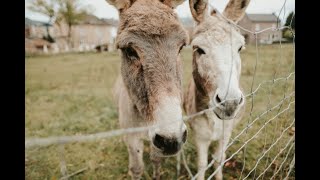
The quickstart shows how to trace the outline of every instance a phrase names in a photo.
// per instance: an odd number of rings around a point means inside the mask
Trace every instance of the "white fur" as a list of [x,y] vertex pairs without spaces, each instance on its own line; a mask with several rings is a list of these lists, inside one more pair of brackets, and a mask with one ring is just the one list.
[[[190,124],[194,133],[197,150],[198,160],[198,180],[203,180],[205,177],[205,169],[208,164],[208,148],[212,141],[218,141],[218,145],[214,152],[213,157],[215,160],[214,167],[217,169],[226,157],[225,151],[232,133],[232,130],[241,119],[244,111],[244,105],[245,99],[240,103],[240,98],[244,98],[242,92],[239,84],[241,72],[241,59],[238,51],[240,47],[244,46],[245,42],[243,37],[234,25],[229,23],[218,14],[209,15],[207,10],[192,9],[199,12],[192,14],[195,19],[202,16],[204,17],[195,29],[195,34],[191,43],[192,46],[201,48],[205,53],[195,57],[198,72],[200,76],[211,83],[213,90],[207,94],[210,98],[208,106],[213,107],[220,108],[220,113],[224,113],[222,103],[217,103],[216,96],[223,101],[228,99],[228,108],[233,104],[241,104],[232,106],[234,108],[233,115],[223,116],[223,120],[217,117],[217,111],[208,112],[191,120]],[[229,2],[228,12],[232,14],[236,22],[240,19],[246,8],[233,6],[240,6],[243,2]],[[187,98],[185,103],[188,105],[186,110],[189,115],[197,112],[196,103],[195,98]],[[223,180],[222,168],[220,168],[214,178],[218,180]],[[207,3],[207,1],[190,0],[190,7],[193,8],[195,3]],[[196,88],[190,88],[188,96],[196,96]],[[193,80],[190,87],[196,86]],[[238,8],[236,12],[231,9]],[[198,7],[205,7],[198,4]]]
[[[191,44],[193,46],[197,46],[204,50],[207,53],[201,57],[200,57],[199,61],[204,61],[198,63],[207,63],[209,67],[213,67],[208,69],[201,69],[201,66],[199,66],[199,72],[202,77],[209,77],[213,81],[217,81],[218,90],[217,91],[218,94],[225,99],[239,99],[242,95],[242,94],[239,88],[239,81],[241,70],[241,61],[239,53],[237,50],[244,45],[244,38],[233,28],[229,25],[224,23],[225,28],[230,29],[230,33],[222,32],[223,28],[218,28],[209,30],[205,33],[198,35],[200,36],[195,37]],[[212,17],[208,17],[207,20],[212,21],[217,21]]]
[[170,137],[180,138],[185,130],[186,130],[186,126],[183,121],[182,118],[182,114],[181,103],[179,99],[175,97],[166,97],[160,101],[159,105],[155,111],[154,113],[155,121],[157,127],[153,133],[151,133],[151,136],[154,136],[155,133],[162,135],[164,135],[169,138]]

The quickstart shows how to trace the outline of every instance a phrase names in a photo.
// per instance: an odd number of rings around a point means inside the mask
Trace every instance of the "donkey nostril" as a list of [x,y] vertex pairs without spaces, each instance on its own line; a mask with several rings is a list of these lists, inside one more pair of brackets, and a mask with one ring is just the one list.
[[219,103],[221,103],[221,100],[217,94],[216,99],[216,101]]
[[156,147],[163,150],[165,146],[165,138],[157,134],[156,134],[153,142]]
[[158,134],[156,134],[153,140],[153,144],[158,148],[161,149],[163,154],[168,155],[172,155],[178,152],[181,148],[181,143],[179,143],[177,138],[167,138]]
[[219,95],[216,95],[216,99],[215,97],[217,103],[222,106],[225,106],[225,101],[221,102],[223,101],[219,98]]
[[231,116],[233,113],[233,111],[231,110],[227,110],[226,113],[227,116]]

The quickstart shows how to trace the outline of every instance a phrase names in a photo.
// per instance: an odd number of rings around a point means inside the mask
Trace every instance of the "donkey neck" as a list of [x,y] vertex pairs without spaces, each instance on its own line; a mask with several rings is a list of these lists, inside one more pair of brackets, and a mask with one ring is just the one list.
[[204,90],[199,84],[195,83],[195,79],[194,82],[195,84],[194,89],[195,99],[194,103],[195,102],[196,111],[198,112],[209,108],[209,105],[210,97],[206,91],[204,91]]
[[211,82],[207,80],[202,77],[201,76],[198,71],[198,67],[194,55],[193,58],[193,70],[192,74],[193,80],[192,82],[194,83],[193,89],[195,98],[195,103],[196,111],[198,112],[208,108],[209,107],[210,97],[209,93],[214,89],[212,84],[209,83]]

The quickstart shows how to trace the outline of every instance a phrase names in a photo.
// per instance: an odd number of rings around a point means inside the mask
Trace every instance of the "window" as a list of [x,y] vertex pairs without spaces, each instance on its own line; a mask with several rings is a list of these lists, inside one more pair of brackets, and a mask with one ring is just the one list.
[[259,31],[260,29],[260,24],[256,24],[255,27],[255,31]]
[[30,28],[30,37],[33,37],[36,33],[35,29],[32,25]]
[[276,24],[272,24],[272,28],[275,29],[276,28]]
[[85,33],[84,29],[80,28],[79,27],[79,32],[80,38],[84,38],[85,37]]

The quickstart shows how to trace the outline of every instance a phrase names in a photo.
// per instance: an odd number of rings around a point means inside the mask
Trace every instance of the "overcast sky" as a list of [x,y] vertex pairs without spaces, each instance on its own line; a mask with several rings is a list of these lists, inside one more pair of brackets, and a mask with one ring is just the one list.
[[[289,13],[295,9],[295,0],[251,0],[250,4],[246,11],[248,13],[275,13],[278,15],[285,1],[286,2],[285,7],[280,16],[280,20],[287,16]],[[118,19],[118,13],[116,9],[112,6],[108,4],[105,0],[80,0],[84,6],[90,6],[94,9],[93,14],[100,18],[111,18]],[[41,21],[47,21],[48,18],[40,14],[31,12],[27,7],[32,0],[25,0],[25,6],[26,4],[25,12],[25,16],[31,19]],[[192,17],[189,9],[188,0],[186,0],[184,3],[177,7],[176,11],[180,17]],[[221,13],[229,0],[209,0],[210,4],[218,9]]]

